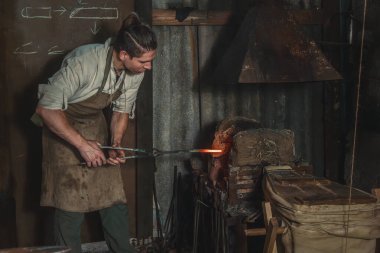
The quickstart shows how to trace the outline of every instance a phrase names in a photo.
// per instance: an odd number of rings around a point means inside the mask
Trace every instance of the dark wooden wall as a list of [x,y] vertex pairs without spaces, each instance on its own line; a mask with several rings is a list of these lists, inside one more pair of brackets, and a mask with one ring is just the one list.
[[[66,53],[79,45],[96,42],[102,43],[119,29],[121,22],[134,8],[134,0],[123,1],[77,0],[46,1],[14,0],[14,1],[0,1],[0,22],[1,26],[0,49],[1,62],[0,67],[0,155],[0,248],[50,244],[52,239],[52,210],[48,208],[40,208],[39,203],[41,172],[41,129],[33,125],[29,120],[34,111],[37,101],[37,90],[38,84],[46,82],[48,77],[59,69],[60,63]],[[136,173],[134,163],[130,163],[122,173],[125,180],[131,215],[132,233],[136,233],[135,182]],[[95,214],[90,216],[84,229],[83,241],[92,241],[102,239],[102,234]],[[133,146],[135,142],[135,122],[131,121],[127,141],[129,146]]]

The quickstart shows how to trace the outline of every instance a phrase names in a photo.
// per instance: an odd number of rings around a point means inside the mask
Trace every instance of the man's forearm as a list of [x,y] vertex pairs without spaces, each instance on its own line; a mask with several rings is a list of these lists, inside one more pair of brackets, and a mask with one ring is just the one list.
[[126,132],[126,130],[128,126],[128,122],[129,114],[127,113],[113,112],[111,122],[111,144],[113,145],[117,145],[117,146],[121,145],[121,142]]
[[64,112],[60,110],[54,110],[48,109],[38,106],[35,112],[42,118],[45,125],[54,133],[72,145],[78,150],[80,154],[87,164],[88,167],[96,167],[106,163],[107,162],[103,152],[99,147],[97,140],[88,140],[83,137],[77,130],[72,127],[68,121]]
[[68,142],[75,147],[78,148],[82,145],[85,140],[80,134],[80,133],[73,128],[69,123],[64,112],[60,110],[54,110],[48,109],[38,106],[36,112],[43,120],[44,124],[54,133],[60,137]]

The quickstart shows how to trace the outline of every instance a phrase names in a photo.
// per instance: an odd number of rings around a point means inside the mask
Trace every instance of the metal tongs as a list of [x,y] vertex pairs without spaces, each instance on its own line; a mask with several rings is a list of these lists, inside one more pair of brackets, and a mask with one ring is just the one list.
[[108,146],[100,146],[101,149],[118,150],[128,151],[137,153],[141,153],[141,154],[125,156],[121,159],[131,159],[142,158],[151,157],[155,158],[159,156],[172,154],[191,153],[221,153],[222,151],[223,150],[205,149],[198,149],[180,150],[164,151],[154,148],[153,147],[152,152],[149,152],[143,149],[135,148],[116,147]]
[[134,155],[130,155],[122,157],[120,158],[123,159],[132,159],[139,158],[152,157],[156,157],[157,155],[155,152],[154,148],[151,153],[143,149],[135,148],[117,147],[107,146],[103,146],[103,145],[98,147],[102,148],[100,149],[113,150],[120,150],[132,152],[136,153],[140,153],[141,154]]

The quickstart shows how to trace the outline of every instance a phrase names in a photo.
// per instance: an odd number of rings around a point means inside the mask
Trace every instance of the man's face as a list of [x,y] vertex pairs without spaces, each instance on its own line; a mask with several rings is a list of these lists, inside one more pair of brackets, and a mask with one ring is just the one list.
[[119,56],[125,68],[132,73],[136,74],[145,72],[145,70],[151,70],[152,66],[152,61],[154,58],[156,54],[156,50],[152,50],[145,53],[143,53],[143,55],[139,57],[130,57],[130,55],[125,51],[120,51],[120,55]]

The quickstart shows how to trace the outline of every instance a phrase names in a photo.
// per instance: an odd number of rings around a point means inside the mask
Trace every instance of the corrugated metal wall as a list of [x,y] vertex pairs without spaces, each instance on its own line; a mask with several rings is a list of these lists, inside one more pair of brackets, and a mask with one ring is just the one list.
[[[157,33],[159,44],[158,53],[153,66],[153,90],[154,118],[153,123],[154,147],[165,150],[186,149],[202,147],[207,149],[211,144],[216,124],[228,116],[243,116],[259,120],[264,127],[281,129],[285,128],[294,131],[296,138],[296,151],[297,157],[314,165],[316,173],[320,175],[323,173],[323,83],[286,84],[270,85],[238,84],[231,86],[212,83],[213,69],[223,55],[236,31],[236,27],[204,26],[200,27],[176,26],[158,26],[153,28]],[[182,173],[189,173],[187,157],[182,156],[178,157],[171,156],[159,158],[157,164],[156,180],[158,189],[159,201],[164,214],[166,213],[171,197],[173,177],[173,167],[177,166]],[[203,1],[198,1],[198,9],[225,9],[230,6],[229,2],[220,1],[220,5]],[[153,9],[167,9],[169,4],[167,0],[153,1]],[[304,7],[315,6],[315,1],[293,1],[292,5]]]

